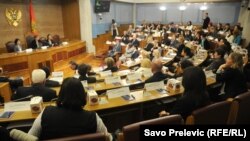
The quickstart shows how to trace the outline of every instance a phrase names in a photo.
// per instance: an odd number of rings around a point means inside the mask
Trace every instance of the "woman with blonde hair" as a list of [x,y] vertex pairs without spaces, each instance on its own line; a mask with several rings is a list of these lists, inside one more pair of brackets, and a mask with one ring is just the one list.
[[217,82],[224,82],[225,84],[225,88],[224,90],[225,94],[225,98],[232,98],[247,91],[247,87],[246,80],[245,76],[243,72],[243,64],[244,64],[242,55],[234,52],[230,54],[226,61],[226,63],[220,66],[217,72],[216,77]]
[[111,72],[115,72],[119,70],[118,69],[116,65],[115,66],[115,62],[113,58],[111,57],[109,57],[105,59],[105,63],[107,66],[107,68],[102,71],[106,71],[111,70]]
[[135,71],[137,72],[150,71],[151,71],[151,63],[150,59],[146,58],[145,58],[141,60],[140,68],[137,70]]

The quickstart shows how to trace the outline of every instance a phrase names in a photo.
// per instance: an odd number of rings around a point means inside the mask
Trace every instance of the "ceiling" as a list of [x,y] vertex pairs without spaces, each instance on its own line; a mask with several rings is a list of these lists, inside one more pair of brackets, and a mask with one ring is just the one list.
[[114,0],[117,1],[131,3],[178,3],[182,2],[193,3],[199,3],[203,2],[201,3],[207,2],[205,3],[214,2],[238,2],[242,0]]

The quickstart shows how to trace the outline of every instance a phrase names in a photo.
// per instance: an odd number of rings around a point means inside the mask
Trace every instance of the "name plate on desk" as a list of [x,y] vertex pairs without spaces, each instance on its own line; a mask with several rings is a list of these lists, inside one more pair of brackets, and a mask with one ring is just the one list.
[[22,102],[11,102],[5,103],[4,107],[4,111],[30,111],[30,101],[24,101]]
[[108,99],[116,98],[119,97],[127,95],[131,94],[130,93],[129,87],[124,87],[120,88],[111,90],[108,90],[107,93]]
[[112,77],[106,77],[105,79],[105,83],[108,84],[116,84],[121,83],[121,78],[118,76],[114,76]]
[[131,73],[127,75],[127,77],[128,81],[141,80],[141,78],[142,74],[139,72],[134,72],[136,73]]
[[103,77],[112,76],[112,74],[111,70],[106,71],[100,72],[100,76]]
[[147,83],[146,82],[145,87],[146,91],[151,91],[161,89],[165,89],[164,82],[162,81],[159,82]]
[[63,77],[64,73],[61,71],[57,71],[59,72],[52,72],[52,77]]

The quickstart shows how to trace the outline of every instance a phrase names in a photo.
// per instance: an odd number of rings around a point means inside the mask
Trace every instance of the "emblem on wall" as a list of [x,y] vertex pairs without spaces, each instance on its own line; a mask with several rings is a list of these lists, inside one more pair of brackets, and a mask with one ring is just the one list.
[[10,9],[6,8],[5,15],[9,24],[15,27],[17,27],[19,24],[21,20],[22,16],[22,12],[19,10],[12,8],[8,8]]

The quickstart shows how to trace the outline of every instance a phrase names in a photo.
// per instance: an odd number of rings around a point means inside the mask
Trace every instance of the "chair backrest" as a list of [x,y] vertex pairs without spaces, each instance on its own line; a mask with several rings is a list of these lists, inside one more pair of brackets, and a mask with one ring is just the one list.
[[249,110],[250,104],[250,92],[246,92],[246,93],[239,95],[233,100],[232,107],[234,116],[234,120],[233,123],[238,124],[250,124],[250,114]]
[[140,122],[128,125],[123,127],[123,137],[124,141],[139,141],[140,131],[140,125],[163,125],[178,124],[182,124],[184,123],[182,117],[179,115],[169,115],[171,116],[167,116],[153,119]]
[[67,137],[56,139],[46,140],[49,141],[107,141],[107,137],[102,133],[93,133],[91,134],[81,135],[69,137]]
[[218,102],[204,107],[196,110],[192,112],[192,114],[187,118],[186,123],[187,124],[228,124],[229,120],[230,111],[231,109],[232,101],[221,101],[223,102]]
[[26,36],[26,38],[27,48],[31,48],[33,46],[31,44],[34,39],[34,36],[33,35],[30,35]]
[[9,53],[10,53],[14,52],[15,44],[13,41],[10,41],[5,44],[8,54]]

